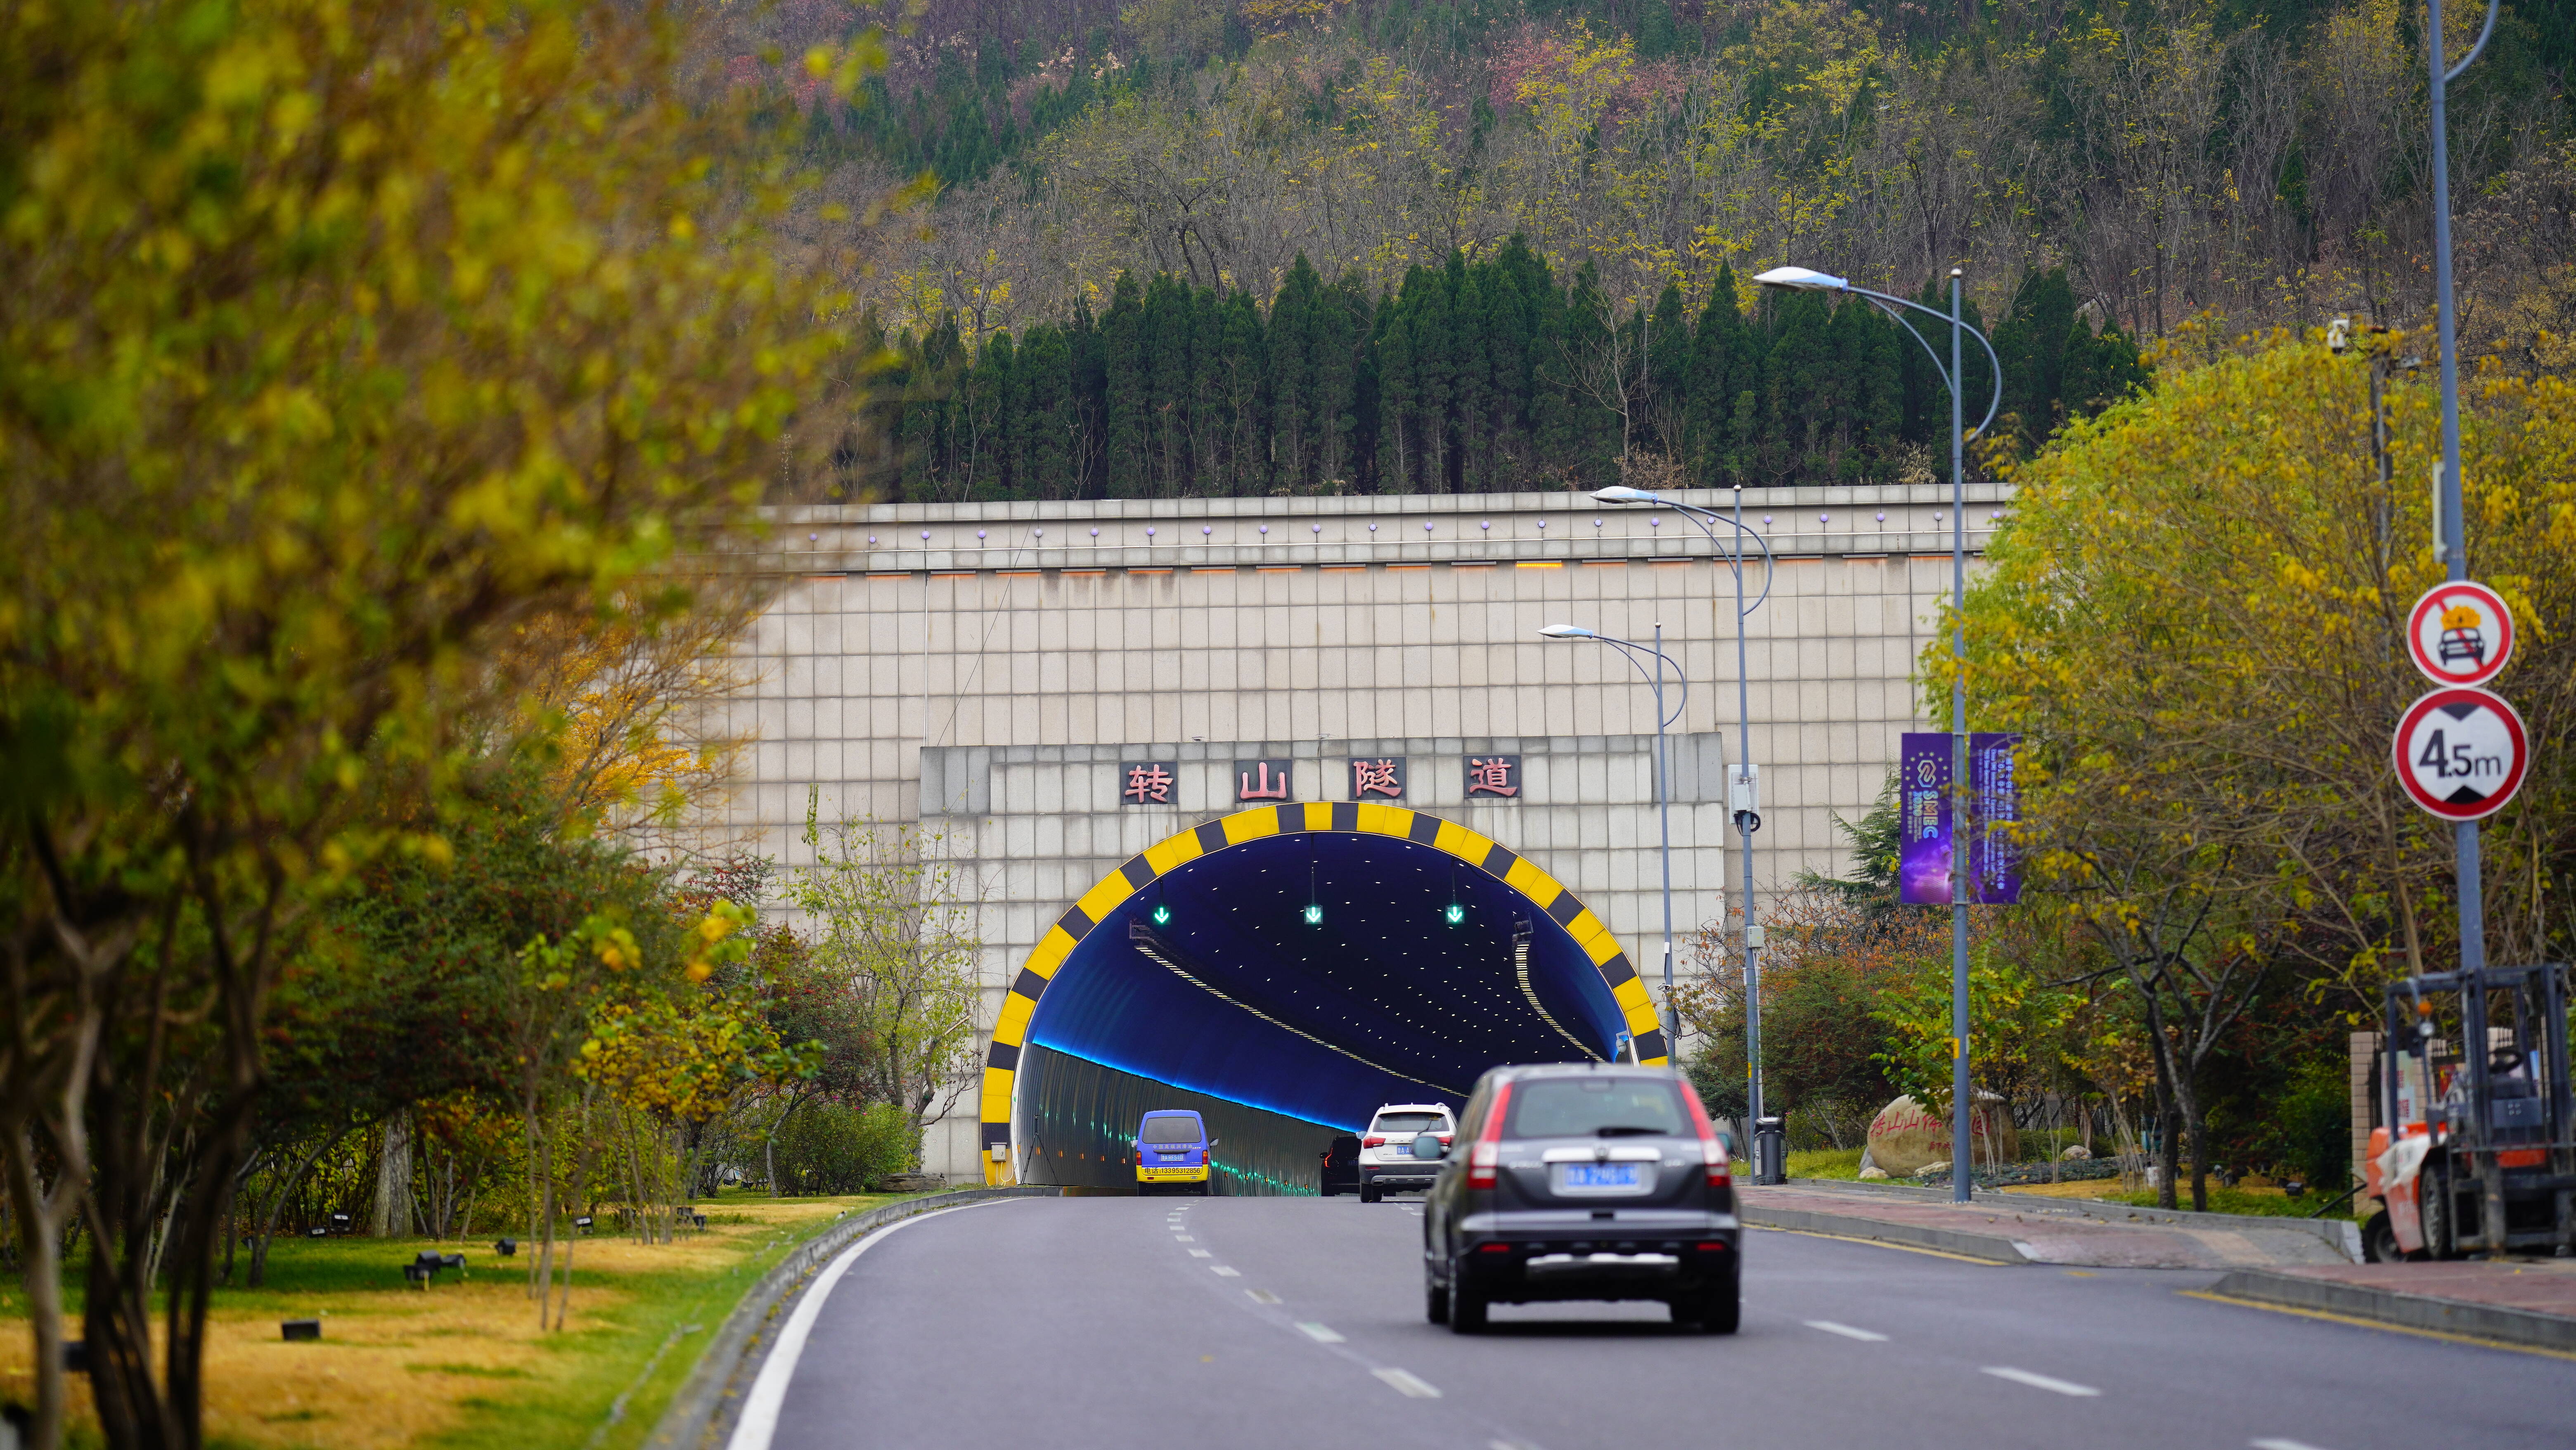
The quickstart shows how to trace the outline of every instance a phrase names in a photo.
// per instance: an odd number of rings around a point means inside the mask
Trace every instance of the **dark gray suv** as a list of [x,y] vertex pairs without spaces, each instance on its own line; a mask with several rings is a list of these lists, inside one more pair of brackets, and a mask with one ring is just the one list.
[[[1455,1143],[1426,1198],[1424,1251],[1428,1318],[1466,1334],[1485,1327],[1489,1303],[1653,1298],[1670,1304],[1675,1323],[1725,1335],[1738,1328],[1740,1232],[1726,1149],[1687,1079],[1669,1068],[1599,1063],[1500,1067],[1482,1076],[1460,1118]],[[1417,1155],[1436,1156],[1437,1141],[1417,1143]]]

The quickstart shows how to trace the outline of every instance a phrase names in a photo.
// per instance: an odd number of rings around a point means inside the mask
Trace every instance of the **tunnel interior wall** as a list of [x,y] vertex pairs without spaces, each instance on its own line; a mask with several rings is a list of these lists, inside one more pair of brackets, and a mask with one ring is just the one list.
[[1216,1191],[1227,1196],[1314,1195],[1320,1188],[1318,1156],[1344,1128],[1309,1121],[1176,1086],[1033,1043],[1022,1060],[1023,1082],[1017,1116],[1022,1183],[1134,1190],[1133,1136],[1148,1111],[1179,1108],[1197,1110],[1221,1145],[1214,1151]]

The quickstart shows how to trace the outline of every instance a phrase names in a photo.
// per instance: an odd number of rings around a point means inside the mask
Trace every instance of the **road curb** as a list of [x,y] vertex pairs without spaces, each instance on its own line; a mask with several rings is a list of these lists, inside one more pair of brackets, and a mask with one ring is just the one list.
[[864,1235],[924,1212],[998,1198],[1056,1196],[1052,1186],[960,1189],[886,1204],[838,1222],[793,1249],[742,1296],[709,1343],[644,1444],[652,1450],[702,1450],[728,1433],[740,1396],[736,1383],[765,1356],[769,1329],[779,1311],[789,1306],[816,1270]]
[[1738,1215],[1747,1224],[1932,1250],[2000,1264],[2018,1265],[2034,1262],[2016,1241],[2001,1236],[1798,1209],[1750,1205],[1739,1200]]
[[2452,1334],[2562,1352],[2576,1352],[2576,1319],[2514,1308],[2404,1292],[2324,1278],[2255,1269],[2232,1270],[2206,1291],[2210,1296],[2377,1321],[2400,1327]]
[[[2121,1226],[2141,1224],[2175,1228],[2297,1233],[2317,1238],[2352,1263],[2364,1262],[2357,1221],[2264,1215],[2247,1215],[2150,1208],[2092,1200],[2047,1198],[1976,1189],[1972,1201],[1979,1206],[2008,1208],[2016,1213],[2038,1217],[2056,1215]],[[1901,1184],[1857,1183],[1846,1180],[1790,1179],[1787,1185],[1827,1192],[1862,1193],[1911,1202],[1952,1203],[1948,1190]]]

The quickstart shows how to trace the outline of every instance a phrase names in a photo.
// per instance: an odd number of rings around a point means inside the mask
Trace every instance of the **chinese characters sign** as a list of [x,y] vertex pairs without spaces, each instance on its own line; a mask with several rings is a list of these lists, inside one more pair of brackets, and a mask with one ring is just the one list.
[[1969,876],[1966,900],[1973,904],[2010,904],[2018,901],[2021,853],[2009,827],[2019,818],[2013,754],[2020,737],[2005,733],[1977,733],[1969,736],[1966,828],[1953,821],[1959,796],[1952,790],[1953,737],[1946,733],[1906,732],[1901,739],[1899,800],[1900,851],[1898,869],[1901,901],[1911,904],[1948,904],[1953,900],[1952,866],[1955,849],[1963,845]]
[[1374,758],[1354,758],[1349,761],[1351,776],[1351,798],[1355,801],[1375,799],[1402,799],[1405,795],[1405,757],[1378,757]]
[[1150,806],[1172,806],[1177,804],[1176,774],[1178,762],[1168,761],[1122,762],[1119,777],[1121,803],[1125,805]]
[[1291,784],[1291,761],[1284,759],[1262,759],[1258,760],[1239,760],[1234,763],[1237,783],[1236,802],[1289,801],[1294,799]]
[[1470,800],[1480,795],[1505,798],[1517,798],[1521,790],[1521,757],[1517,755],[1468,756],[1465,761],[1465,793]]

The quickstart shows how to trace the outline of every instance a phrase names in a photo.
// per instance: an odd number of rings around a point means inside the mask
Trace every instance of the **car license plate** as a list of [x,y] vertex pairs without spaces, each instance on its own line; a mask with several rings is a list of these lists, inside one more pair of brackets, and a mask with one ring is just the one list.
[[1563,1185],[1569,1189],[1604,1188],[1634,1188],[1638,1186],[1637,1165],[1629,1163],[1594,1164],[1574,1163],[1563,1165]]

